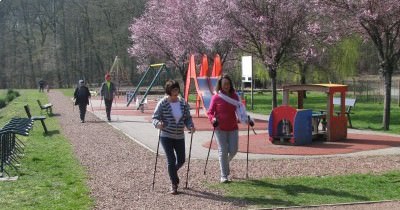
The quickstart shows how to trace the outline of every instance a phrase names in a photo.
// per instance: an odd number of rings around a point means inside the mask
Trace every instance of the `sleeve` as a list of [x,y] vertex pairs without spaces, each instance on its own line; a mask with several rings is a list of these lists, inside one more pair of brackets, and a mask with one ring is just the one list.
[[116,87],[114,83],[111,84],[113,84],[112,87],[112,91],[115,95],[117,91],[116,88]]
[[74,92],[74,99],[78,98],[77,97],[78,92],[78,88],[76,88]]
[[160,101],[157,105],[154,111],[152,118],[152,123],[155,128],[162,120],[162,102],[164,101]]
[[100,97],[101,95],[103,98],[104,94],[104,84],[103,82],[100,88],[100,92],[99,90],[100,93]]
[[88,98],[91,98],[91,94],[89,90],[89,88],[86,88]]
[[216,105],[215,103],[217,95],[214,95],[211,100],[208,112],[207,113],[208,118],[210,122],[211,122],[214,117],[215,117]]
[[194,125],[190,112],[190,105],[188,103],[184,102],[185,104],[185,111],[184,109],[185,114],[187,117],[185,121],[185,124],[188,129],[191,129],[189,128],[194,127]]

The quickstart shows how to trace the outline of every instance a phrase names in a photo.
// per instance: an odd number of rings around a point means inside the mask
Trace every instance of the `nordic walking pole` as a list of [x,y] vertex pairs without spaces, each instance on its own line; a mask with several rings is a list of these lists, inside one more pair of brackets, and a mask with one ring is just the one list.
[[191,132],[190,148],[189,151],[188,166],[187,170],[186,179],[185,188],[188,188],[188,181],[189,169],[190,165],[191,153],[192,146],[193,132]]
[[101,98],[100,109],[101,111],[102,100],[103,102],[103,97],[101,95]]
[[154,169],[153,176],[152,189],[154,192],[155,179],[156,173],[157,163],[159,152],[159,148],[161,136],[161,129],[159,129],[158,138],[158,142],[157,146],[156,157]]
[[206,160],[206,164],[205,165],[203,174],[205,175],[206,174],[206,170],[207,166],[210,153],[210,151],[214,135],[215,131],[215,126],[212,133],[212,134],[210,143],[208,151],[207,159]]
[[[248,121],[247,125],[248,124],[247,141],[247,151],[246,166],[246,179],[248,179],[248,170],[249,154],[249,141],[250,125],[250,117],[248,114]],[[253,130],[254,132],[254,129]]]

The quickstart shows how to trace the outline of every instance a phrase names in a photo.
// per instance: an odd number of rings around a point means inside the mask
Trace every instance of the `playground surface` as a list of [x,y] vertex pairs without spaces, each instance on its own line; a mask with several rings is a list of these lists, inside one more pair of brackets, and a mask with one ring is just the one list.
[[[364,131],[353,129],[348,129],[347,139],[343,141],[330,142],[322,141],[315,141],[311,144],[302,146],[297,146],[276,144],[272,144],[268,139],[267,126],[268,128],[268,116],[255,114],[249,112],[250,116],[255,119],[254,133],[250,127],[249,134],[247,125],[239,124],[239,152],[236,158],[242,159],[247,158],[247,144],[249,141],[249,159],[279,158],[289,158],[331,156],[377,155],[382,154],[400,154],[400,135],[393,135],[368,131]],[[152,151],[155,152],[157,148],[157,134],[156,130],[151,124],[151,118],[158,99],[163,96],[148,96],[148,101],[143,110],[137,110],[134,102],[127,108],[126,97],[120,96],[113,105],[111,125],[120,130],[143,146]],[[202,110],[200,110],[200,116],[196,117],[194,108],[195,104],[191,104],[193,120],[197,131],[193,136],[192,157],[199,159],[205,159],[210,145],[213,128]],[[105,119],[105,110],[98,97],[92,98],[93,108],[92,112],[101,119]],[[217,145],[214,137],[211,146],[210,158],[217,159]],[[189,133],[186,133],[186,143],[189,147],[191,137]]]

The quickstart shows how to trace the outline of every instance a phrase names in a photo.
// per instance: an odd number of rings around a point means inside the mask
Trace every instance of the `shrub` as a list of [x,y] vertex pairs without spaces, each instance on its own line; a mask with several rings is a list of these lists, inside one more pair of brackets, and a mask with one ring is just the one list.
[[5,99],[1,99],[0,97],[0,109],[6,106],[6,100]]
[[6,99],[6,100],[8,103],[12,101],[16,96],[13,94],[7,94]]
[[15,91],[11,89],[9,89],[7,93],[6,99],[6,103],[7,101],[8,103],[15,99],[15,98],[20,96],[19,92],[17,91]]

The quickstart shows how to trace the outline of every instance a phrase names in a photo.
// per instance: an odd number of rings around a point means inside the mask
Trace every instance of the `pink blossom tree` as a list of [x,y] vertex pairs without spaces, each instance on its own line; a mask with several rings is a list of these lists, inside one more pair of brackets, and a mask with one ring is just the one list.
[[272,83],[272,106],[276,108],[277,102],[276,79],[279,66],[282,64],[284,56],[288,54],[293,47],[296,40],[300,40],[303,35],[308,33],[315,21],[314,17],[316,10],[316,2],[308,0],[246,0],[238,1],[228,0],[214,3],[213,7],[224,13],[226,19],[225,28],[232,33],[232,39],[239,49],[260,59],[264,65],[268,70]]
[[167,0],[163,1],[155,0],[150,0],[147,4],[146,10],[143,16],[134,20],[130,27],[132,45],[128,50],[129,54],[138,58],[142,64],[148,63],[150,58],[162,60],[176,67],[181,74],[182,78],[186,78],[186,70],[188,59],[190,54],[208,54],[211,59],[215,53],[220,54],[223,62],[231,49],[230,45],[228,41],[223,40],[223,36],[219,37],[218,33],[214,33],[218,28],[217,15],[209,15],[213,12],[207,10],[207,3],[211,0]]
[[380,71],[384,80],[385,97],[384,98],[383,127],[384,131],[389,129],[390,121],[392,74],[398,67],[397,65],[400,58],[400,0],[322,0],[320,1],[324,6],[324,13],[328,15],[332,19],[331,24],[336,26],[337,30],[346,33],[359,33],[366,39],[371,40],[374,44],[378,53],[380,64]]

